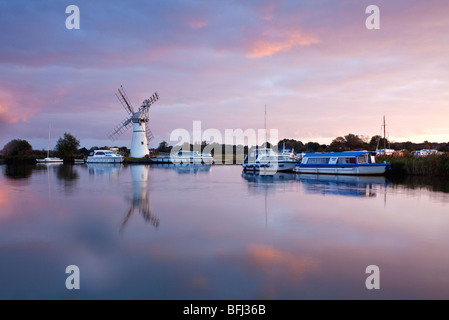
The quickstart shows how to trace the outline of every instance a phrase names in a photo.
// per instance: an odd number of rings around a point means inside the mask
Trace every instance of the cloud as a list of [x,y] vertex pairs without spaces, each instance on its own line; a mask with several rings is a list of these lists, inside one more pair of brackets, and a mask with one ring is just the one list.
[[306,46],[320,42],[319,40],[313,37],[304,35],[303,33],[297,31],[287,32],[267,31],[258,39],[253,40],[249,45],[246,55],[252,58],[259,58],[264,57],[271,56],[279,52],[286,51],[295,47],[300,46]]
[[189,21],[187,24],[193,29],[199,29],[203,28],[208,25],[208,22],[206,21],[201,20],[198,20],[194,21]]

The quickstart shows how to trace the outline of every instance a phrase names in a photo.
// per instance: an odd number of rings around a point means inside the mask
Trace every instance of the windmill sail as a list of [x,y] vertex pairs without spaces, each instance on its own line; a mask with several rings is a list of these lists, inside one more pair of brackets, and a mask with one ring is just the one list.
[[114,141],[115,140],[121,135],[125,132],[131,127],[131,123],[132,117],[130,118],[124,119],[121,123],[114,128],[109,135],[108,135],[110,139]]
[[151,105],[159,99],[159,95],[156,91],[149,99],[145,99],[137,111],[135,111],[122,86],[118,89],[118,93],[115,94],[125,110],[130,116],[124,120],[112,130],[108,136],[111,140],[115,140],[124,133],[133,125],[133,133],[130,157],[141,158],[149,154],[148,146],[148,142],[153,139],[153,135],[148,125],[149,119],[149,110]]
[[133,114],[134,113],[134,109],[122,87],[118,89],[118,95],[116,92],[115,94],[118,99],[124,108],[129,114]]

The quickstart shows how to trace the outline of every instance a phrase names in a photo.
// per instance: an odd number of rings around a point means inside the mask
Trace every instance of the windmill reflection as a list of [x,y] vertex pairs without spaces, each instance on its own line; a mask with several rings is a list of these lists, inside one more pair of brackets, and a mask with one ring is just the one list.
[[129,198],[130,206],[120,227],[120,233],[124,230],[134,212],[138,211],[142,216],[147,223],[149,223],[157,229],[160,223],[159,218],[152,214],[149,203],[149,191],[148,184],[149,170],[149,166],[145,165],[131,165],[130,167],[132,182],[132,198]]

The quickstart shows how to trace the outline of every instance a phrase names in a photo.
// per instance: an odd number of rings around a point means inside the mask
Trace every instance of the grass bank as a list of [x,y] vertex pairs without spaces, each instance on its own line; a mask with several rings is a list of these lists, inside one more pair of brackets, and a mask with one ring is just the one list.
[[400,157],[388,156],[381,156],[376,158],[376,162],[382,162],[386,161],[391,163],[391,169],[388,174],[395,175],[405,175],[428,176],[434,176],[449,177],[449,154],[446,153],[441,155],[430,155],[425,157],[405,156]]

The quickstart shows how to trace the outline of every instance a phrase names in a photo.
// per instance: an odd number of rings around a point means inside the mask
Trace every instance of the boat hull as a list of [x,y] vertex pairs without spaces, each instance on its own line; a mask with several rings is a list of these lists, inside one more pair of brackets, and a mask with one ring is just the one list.
[[294,170],[297,163],[298,162],[282,162],[266,164],[256,163],[250,164],[252,163],[246,163],[241,166],[243,166],[243,170],[249,172],[262,172],[260,171],[269,172],[285,172],[292,171]]
[[320,166],[303,164],[300,164],[295,167],[293,171],[297,173],[305,173],[324,174],[357,175],[384,175],[389,167],[389,164],[373,164],[361,165],[363,164],[355,165],[324,165]]
[[63,159],[55,158],[46,158],[44,159],[37,159],[35,160],[39,163],[63,163]]
[[207,165],[211,165],[214,163],[213,159],[205,158],[181,158],[166,156],[168,157],[159,157],[151,158],[152,163],[167,164],[190,164]]
[[93,157],[91,158],[87,158],[86,163],[121,163],[123,162],[123,158],[117,157]]

